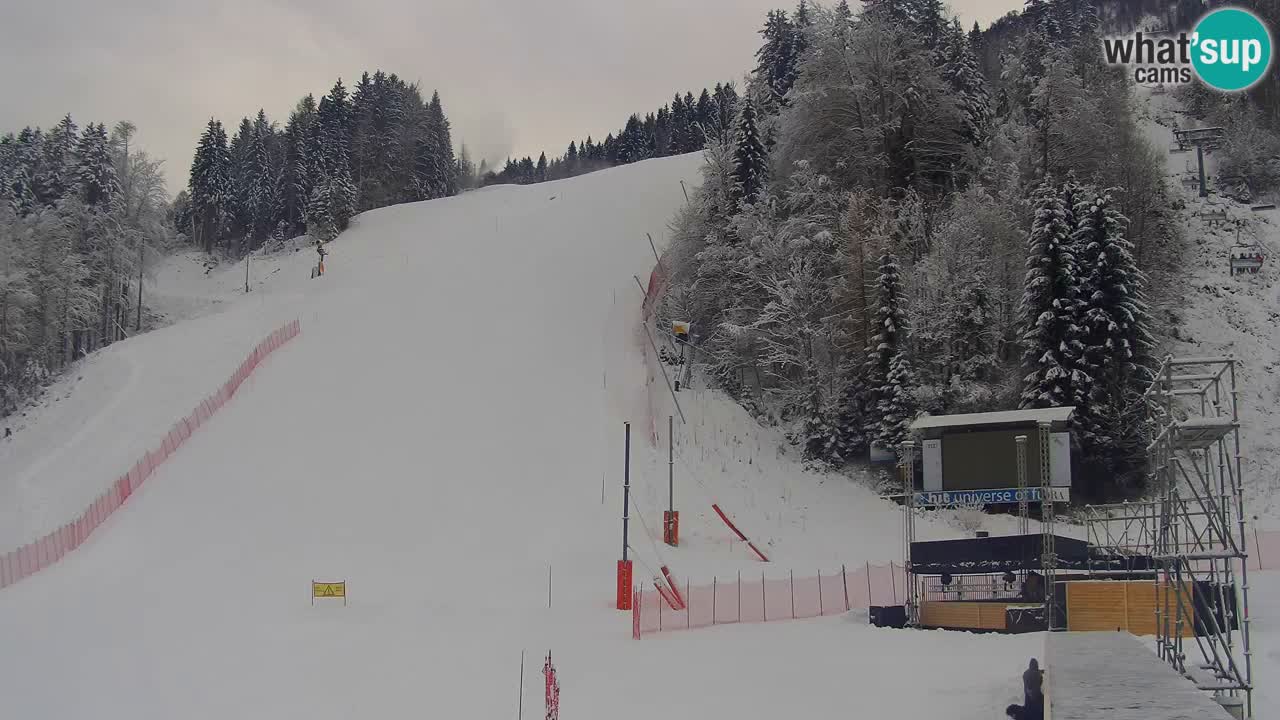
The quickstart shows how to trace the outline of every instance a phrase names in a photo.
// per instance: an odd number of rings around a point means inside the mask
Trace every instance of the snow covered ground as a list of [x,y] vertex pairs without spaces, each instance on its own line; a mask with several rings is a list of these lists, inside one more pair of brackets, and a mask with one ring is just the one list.
[[[849,617],[717,629],[632,641],[629,616],[611,609],[619,536],[622,422],[634,423],[636,513],[631,544],[642,563],[657,559],[643,529],[657,533],[665,485],[665,447],[649,448],[643,430],[650,412],[635,275],[653,266],[645,232],[658,238],[701,161],[697,155],[652,161],[552,184],[496,188],[368,213],[334,243],[324,279],[308,279],[313,254],[306,251],[261,259],[270,272],[246,297],[236,267],[214,270],[196,293],[177,273],[204,273],[201,265],[179,258],[159,274],[156,293],[169,316],[194,318],[116,345],[79,368],[77,391],[39,413],[0,452],[0,542],[14,545],[71,516],[230,371],[262,334],[297,316],[303,333],[258,368],[245,387],[80,549],[54,567],[0,593],[0,704],[6,716],[29,718],[322,718],[427,716],[514,717],[520,652],[526,649],[525,713],[539,713],[541,654],[551,648],[560,670],[566,718],[938,716],[990,719],[1018,695],[1018,672],[1041,646],[1040,638],[878,630]],[[808,475],[778,447],[778,439],[716,393],[685,393],[690,425],[681,429],[677,503],[684,510],[685,548],[661,551],[678,575],[699,578],[757,564],[707,510],[712,495],[778,558],[769,571],[832,569],[837,563],[899,558],[899,511],[851,480]],[[350,606],[308,599],[311,580],[348,580]],[[554,607],[546,608],[548,573],[553,577]],[[959,533],[942,522],[927,533]]]

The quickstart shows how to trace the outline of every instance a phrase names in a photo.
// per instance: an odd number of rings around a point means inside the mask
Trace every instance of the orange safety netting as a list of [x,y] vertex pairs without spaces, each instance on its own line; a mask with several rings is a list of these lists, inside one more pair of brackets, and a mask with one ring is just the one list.
[[153,472],[171,455],[206,421],[229,400],[263,359],[276,349],[298,335],[300,328],[299,321],[295,320],[278,329],[257,345],[229,379],[213,394],[201,401],[189,415],[177,421],[152,451],[148,451],[75,519],[35,541],[0,556],[0,588],[7,587],[51,565],[79,546],[150,477]]
[[767,622],[842,614],[851,610],[867,608],[873,605],[894,605],[905,601],[904,575],[902,566],[891,563],[886,565],[864,565],[834,572],[798,577],[733,576],[726,579],[715,577],[710,584],[684,585],[680,589],[684,596],[685,608],[673,610],[669,601],[663,599],[657,590],[636,590],[632,605],[634,638],[649,633],[706,627],[725,624]]

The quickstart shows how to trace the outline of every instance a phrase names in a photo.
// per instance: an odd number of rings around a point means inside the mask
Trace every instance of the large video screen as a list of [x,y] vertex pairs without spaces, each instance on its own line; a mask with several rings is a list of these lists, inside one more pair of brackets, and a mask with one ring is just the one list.
[[1018,487],[1015,436],[1028,435],[1026,458],[1026,477],[1029,485],[1039,485],[1039,469],[1034,430],[1001,430],[945,434],[942,440],[943,490],[956,490],[1008,488]]

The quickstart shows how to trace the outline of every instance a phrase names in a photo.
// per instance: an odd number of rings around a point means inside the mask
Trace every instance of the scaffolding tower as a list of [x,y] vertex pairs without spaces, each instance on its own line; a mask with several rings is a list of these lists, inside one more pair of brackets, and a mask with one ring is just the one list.
[[[1159,496],[1153,501],[1087,507],[1086,522],[1091,551],[1109,571],[1140,569],[1152,575],[1156,586],[1157,655],[1222,701],[1243,699],[1245,717],[1252,718],[1252,679],[1246,538],[1246,517],[1241,472],[1239,403],[1236,372],[1237,362],[1232,356],[1184,358],[1166,357],[1145,396],[1151,440],[1147,448],[1149,488]],[[1188,666],[1188,650],[1198,654]]]

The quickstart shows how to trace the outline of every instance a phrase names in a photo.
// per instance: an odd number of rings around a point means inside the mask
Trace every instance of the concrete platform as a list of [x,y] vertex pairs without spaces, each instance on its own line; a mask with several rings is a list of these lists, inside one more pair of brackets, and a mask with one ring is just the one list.
[[1206,692],[1198,690],[1190,680],[1184,678],[1133,636],[1124,632],[1067,632],[1047,634],[1046,639],[1046,720],[1232,720],[1231,715]]

